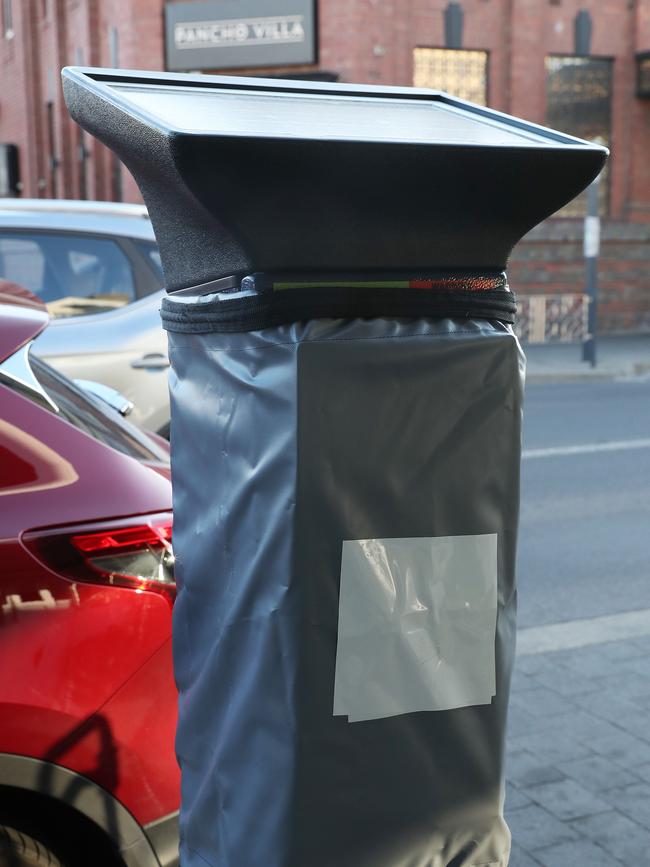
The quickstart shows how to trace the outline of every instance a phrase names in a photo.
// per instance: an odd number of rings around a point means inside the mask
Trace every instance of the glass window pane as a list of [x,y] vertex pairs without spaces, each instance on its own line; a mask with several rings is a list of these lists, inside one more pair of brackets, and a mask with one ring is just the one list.
[[637,95],[647,98],[650,94],[650,55],[647,56],[639,57],[637,61]]
[[12,0],[3,0],[3,24],[5,35],[8,37],[13,35],[13,15]]
[[414,86],[430,88],[444,91],[463,99],[482,105],[487,105],[487,52],[478,50],[431,48],[414,48]]
[[[609,146],[611,135],[612,63],[609,59],[571,56],[546,56],[547,89],[547,124],[551,127],[572,135]],[[586,214],[586,191],[559,212],[557,216],[581,217]],[[599,190],[601,216],[607,215],[609,194],[608,171],[607,166],[602,174]]]
[[130,260],[113,240],[70,234],[7,232],[0,235],[0,276],[24,286],[37,295],[46,303],[51,315],[55,318],[102,312],[127,304],[135,298],[134,280]]
[[43,286],[45,267],[45,260],[39,245],[33,240],[21,236],[7,235],[0,237],[0,277],[23,286],[35,294],[40,294]]
[[140,242],[136,241],[135,243],[153,267],[156,274],[162,281],[164,278],[160,253],[156,244],[149,242]]

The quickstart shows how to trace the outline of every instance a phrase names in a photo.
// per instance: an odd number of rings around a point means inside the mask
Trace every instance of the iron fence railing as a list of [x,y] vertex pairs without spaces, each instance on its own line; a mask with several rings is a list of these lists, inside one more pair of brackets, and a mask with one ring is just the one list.
[[579,342],[585,340],[588,334],[588,318],[589,298],[585,293],[578,294],[544,295],[518,295],[518,310],[515,331],[520,340],[529,343],[558,342]]

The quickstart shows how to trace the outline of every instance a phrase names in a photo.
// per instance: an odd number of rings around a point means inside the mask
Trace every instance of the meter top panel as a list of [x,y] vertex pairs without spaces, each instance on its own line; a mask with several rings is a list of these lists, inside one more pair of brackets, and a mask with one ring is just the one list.
[[144,196],[159,243],[169,291],[250,272],[379,274],[388,272],[502,270],[515,243],[532,227],[577,195],[601,171],[608,149],[441,93],[422,89],[66,67],[63,72],[65,98],[73,118],[117,153],[133,174]]

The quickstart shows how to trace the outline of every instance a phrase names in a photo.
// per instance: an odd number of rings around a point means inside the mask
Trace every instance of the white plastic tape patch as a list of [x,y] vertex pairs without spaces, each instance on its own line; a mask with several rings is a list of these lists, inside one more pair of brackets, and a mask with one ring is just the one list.
[[357,540],[343,541],[333,715],[347,716],[349,723],[421,711],[441,711],[468,706],[489,704],[495,693],[495,642],[497,607],[497,534],[459,536]]

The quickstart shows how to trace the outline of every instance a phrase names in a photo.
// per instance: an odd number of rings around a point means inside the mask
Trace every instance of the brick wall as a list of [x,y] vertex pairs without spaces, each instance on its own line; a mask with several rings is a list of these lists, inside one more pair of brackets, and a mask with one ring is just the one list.
[[[575,14],[587,8],[593,19],[592,54],[614,58],[610,187],[610,219],[604,228],[601,326],[605,329],[650,328],[650,104],[634,97],[634,53],[650,49],[650,0],[461,0],[464,14],[464,47],[489,51],[488,97],[490,106],[544,124],[546,112],[545,54],[573,52]],[[120,67],[164,69],[164,0],[14,0],[14,38],[0,38],[0,140],[19,143],[24,195],[140,199],[134,180],[105,148],[72,125],[63,104],[58,71],[65,64],[112,65],[111,41]],[[334,73],[343,81],[411,85],[413,78],[413,49],[417,46],[444,47],[443,13],[448,0],[321,0],[318,4],[319,57],[317,66],[238,70],[238,74],[298,74],[320,70]],[[550,221],[518,246],[511,264],[511,281],[518,292],[582,291],[581,222]]]
[[[0,96],[0,141],[19,143],[20,147],[19,156],[21,174],[30,190],[38,191],[38,180],[42,175],[42,140],[39,120],[34,109],[36,89],[25,87],[25,82],[29,80],[33,70],[33,49],[30,38],[22,35],[31,32],[31,22],[24,20],[30,16],[27,4],[16,4],[13,13],[13,33],[4,33],[4,21],[0,35],[0,78],[2,85]],[[28,146],[27,142],[33,142],[34,146]]]
[[[610,332],[637,331],[650,332],[650,224],[609,221],[603,225],[599,263],[598,288],[599,329]],[[550,220],[530,232],[513,251],[508,272],[510,285],[515,293],[533,293],[550,294],[584,291],[586,277],[583,250],[583,227],[579,220]]]

